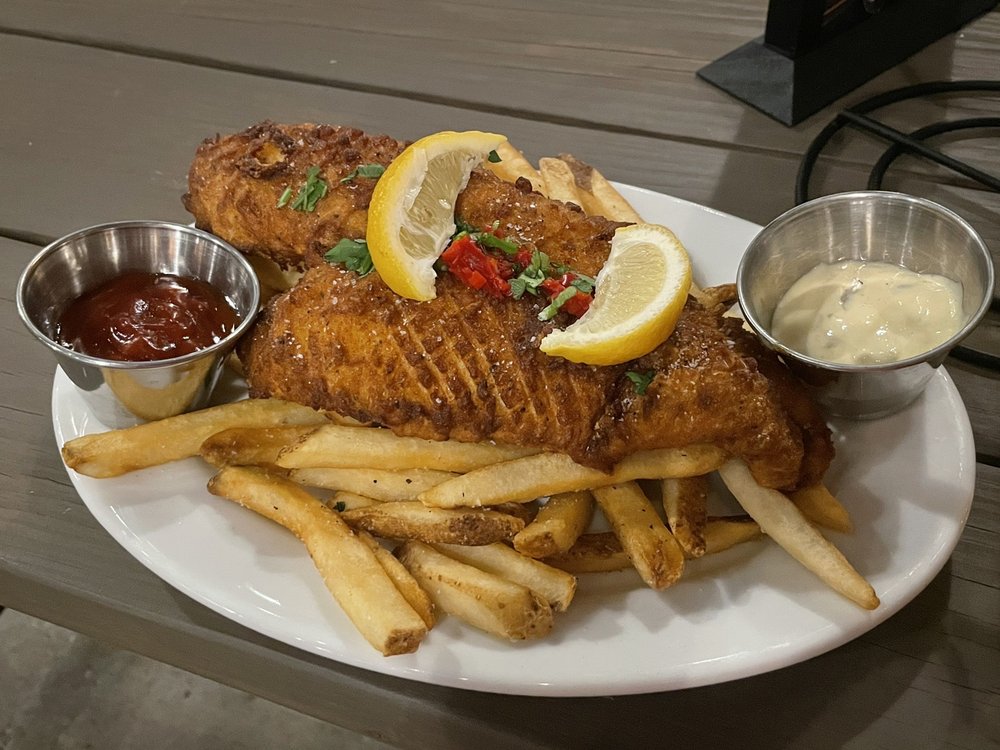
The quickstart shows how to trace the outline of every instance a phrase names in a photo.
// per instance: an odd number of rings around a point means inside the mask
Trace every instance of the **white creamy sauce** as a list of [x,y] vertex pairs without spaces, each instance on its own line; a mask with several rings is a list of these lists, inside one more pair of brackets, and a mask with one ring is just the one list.
[[887,262],[849,260],[816,266],[793,284],[778,303],[773,317],[771,333],[781,343],[816,359],[845,364],[871,364],[896,362],[928,351],[953,335],[962,323],[962,289],[959,283],[940,275],[916,272]]

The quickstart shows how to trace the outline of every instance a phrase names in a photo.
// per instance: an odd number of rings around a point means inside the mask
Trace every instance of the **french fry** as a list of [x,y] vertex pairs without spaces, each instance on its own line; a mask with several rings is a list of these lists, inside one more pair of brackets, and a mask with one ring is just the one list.
[[[613,572],[634,567],[614,532],[599,532],[582,534],[570,550],[541,560],[550,565],[575,574]],[[705,556],[717,553],[739,544],[761,538],[762,534],[759,525],[747,515],[735,516],[709,517],[704,529],[706,547]]]
[[575,204],[582,207],[582,200],[578,191],[572,170],[565,162],[556,158],[546,157],[539,160],[539,170],[545,187],[544,193],[551,199]]
[[484,162],[486,166],[499,177],[507,182],[516,183],[519,177],[523,177],[529,180],[534,190],[544,194],[544,188],[543,181],[539,173],[516,147],[506,141],[495,148],[501,161],[497,162]]
[[636,223],[642,223],[643,219],[631,205],[598,170],[592,168],[590,176],[590,186],[589,190],[598,208],[595,213],[613,221]]
[[86,435],[71,440],[62,447],[62,456],[67,466],[84,475],[100,478],[119,476],[134,470],[150,467],[197,455],[202,443],[211,435],[235,427],[266,427],[282,425],[318,425],[327,421],[324,415],[307,407],[275,399],[249,399],[175,416],[124,429]]
[[536,453],[535,449],[479,443],[468,443],[451,440],[439,441],[397,436],[388,429],[334,425],[325,425],[282,451],[276,463],[285,468],[368,468],[376,465],[385,470],[431,469],[460,472]]
[[494,506],[490,506],[492,510],[519,518],[527,525],[534,521],[539,511],[539,504],[536,502],[519,503],[512,502],[508,503],[504,503]]
[[569,550],[541,560],[547,564],[573,574],[612,572],[634,568],[628,555],[624,550],[617,536],[613,532],[583,533]]
[[748,516],[729,516],[725,517],[712,517],[708,519],[704,528],[705,554],[708,555],[720,552],[742,543],[760,538],[762,533],[758,523]]
[[234,350],[229,353],[225,360],[225,366],[238,376],[240,378],[245,380],[245,370],[242,362],[239,357],[238,352]]
[[379,537],[402,540],[415,539],[430,543],[447,543],[473,545],[481,545],[510,539],[524,527],[524,522],[518,518],[493,511],[478,509],[445,509],[428,507],[417,501],[402,501],[359,507],[343,512],[342,517],[351,526],[363,529]]
[[522,502],[555,494],[593,488],[640,478],[653,479],[701,475],[714,470],[724,462],[726,455],[722,449],[711,445],[692,445],[684,448],[653,450],[633,454],[618,464],[610,474],[575,463],[568,455],[550,453],[540,453],[470,471],[421,493],[417,498],[425,504],[438,507],[491,506],[506,502]]
[[851,533],[853,529],[853,523],[847,510],[824,485],[820,484],[793,492],[789,498],[811,522],[834,531],[842,533]]
[[482,546],[467,546],[447,544],[434,544],[434,548],[454,559],[526,587],[543,597],[556,612],[565,611],[571,602],[576,590],[577,582],[575,577],[566,572],[525,556],[505,544],[496,543]]
[[517,640],[542,637],[552,629],[553,614],[550,606],[543,598],[526,587],[453,559],[420,542],[408,541],[394,552],[430,596],[437,608],[487,632],[502,638]]
[[254,254],[248,254],[247,259],[258,277],[261,288],[261,303],[265,304],[270,298],[285,291],[295,285],[302,276],[302,272],[293,270],[284,270],[273,260]]
[[718,470],[726,485],[746,511],[759,524],[762,531],[773,539],[805,567],[813,572],[832,588],[865,609],[875,609],[880,601],[871,586],[851,565],[837,548],[820,534],[791,501],[781,493],[758,485],[744,462],[738,459],[731,459]]
[[421,492],[457,475],[453,473],[428,469],[413,469],[400,471],[360,468],[309,468],[293,470],[289,476],[292,480],[304,485],[351,492],[385,502],[412,500]]
[[632,481],[594,489],[593,494],[612,528],[642,579],[653,589],[660,590],[678,581],[684,569],[684,555],[680,546],[660,519],[652,505],[638,485]]
[[578,159],[571,154],[564,153],[559,155],[559,159],[564,162],[572,174],[580,201],[580,205],[588,216],[602,216],[602,206],[592,194],[591,189],[592,174],[596,171],[592,166]]
[[432,628],[436,621],[433,602],[427,593],[399,560],[367,532],[361,531],[357,535],[374,553],[376,558],[399,592],[421,618],[428,629]]
[[278,454],[290,443],[302,438],[317,427],[316,425],[286,425],[277,427],[235,427],[210,435],[201,445],[199,451],[202,458],[209,463],[217,467],[228,465],[273,465],[277,459]]
[[343,491],[335,493],[326,504],[333,509],[341,513],[357,508],[372,506],[382,502],[359,494]]
[[224,467],[208,484],[211,493],[234,501],[279,524],[293,533],[304,543],[327,587],[366,640],[385,656],[413,652],[427,633],[427,625],[407,601],[390,578],[368,544],[358,538],[337,513],[328,508],[295,483],[257,468],[243,467]]
[[707,520],[708,476],[702,475],[693,477],[677,478],[669,478],[662,480],[662,502],[668,527],[687,557],[696,558],[705,554],[706,548],[704,536],[704,528]]
[[591,522],[594,506],[593,496],[586,490],[556,495],[550,498],[540,510],[536,518],[514,537],[513,543],[516,551],[533,558],[542,558],[560,554],[570,549]]

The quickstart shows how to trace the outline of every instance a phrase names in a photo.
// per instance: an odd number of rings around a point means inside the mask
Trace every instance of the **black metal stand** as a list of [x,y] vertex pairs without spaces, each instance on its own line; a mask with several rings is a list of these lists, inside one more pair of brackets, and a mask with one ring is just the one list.
[[897,64],[934,41],[957,30],[974,18],[997,6],[998,0],[890,0],[881,4],[857,0],[850,3],[831,3],[826,0],[770,0],[766,34],[724,56],[698,71],[698,76],[787,125],[794,125],[876,75]]

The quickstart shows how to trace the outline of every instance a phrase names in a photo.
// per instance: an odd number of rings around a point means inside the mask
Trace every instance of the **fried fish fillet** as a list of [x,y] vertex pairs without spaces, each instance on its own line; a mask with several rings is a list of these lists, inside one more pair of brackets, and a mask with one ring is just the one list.
[[[235,135],[207,139],[200,146],[189,172],[189,190],[182,200],[199,228],[212,232],[247,253],[271,259],[284,269],[302,269],[318,262],[323,253],[343,238],[362,239],[366,233],[367,210],[376,180],[360,177],[341,184],[358,166],[373,164],[388,165],[407,144],[384,135],[368,135],[357,129],[324,125],[284,126],[265,121]],[[312,212],[275,208],[286,189],[295,193],[304,185],[308,168],[318,166],[330,190]]]
[[[241,248],[308,271],[293,289],[272,301],[240,348],[252,394],[284,398],[389,427],[398,433],[434,439],[493,440],[566,453],[579,462],[606,469],[625,456],[641,450],[711,442],[746,460],[760,484],[786,489],[817,483],[833,457],[830,435],[822,416],[796,379],[735,320],[722,316],[733,295],[731,287],[718,291],[710,308],[690,299],[673,335],[652,353],[634,362],[606,368],[577,364],[543,354],[537,344],[547,332],[569,320],[538,321],[542,298],[496,299],[466,287],[447,273],[438,280],[438,298],[420,303],[395,296],[375,273],[364,277],[321,262],[321,253],[344,237],[361,238],[371,187],[338,182],[358,164],[378,162],[403,144],[342,129],[264,124],[237,135],[205,142],[195,159],[186,203],[201,225]],[[476,170],[456,206],[457,218],[479,228],[498,223],[502,234],[548,253],[552,260],[593,276],[606,259],[617,224],[532,192],[529,184],[505,184],[486,171]],[[301,184],[308,166],[323,165],[330,189],[313,216],[275,206],[286,186]],[[637,393],[629,372],[655,373],[644,394]],[[268,161],[271,171],[256,166]]]
[[[670,340],[648,356],[627,365],[598,367],[572,363],[542,354],[537,343],[551,325],[536,320],[541,303],[490,298],[447,276],[440,280],[437,299],[422,304],[395,296],[374,273],[364,278],[336,267],[320,266],[309,270],[297,286],[271,303],[241,350],[252,395],[278,397],[391,427],[396,433],[434,439],[487,440],[539,447],[571,455],[576,461],[606,469],[633,451],[712,442],[747,460],[761,484],[788,489],[817,482],[832,456],[826,424],[809,401],[804,413],[795,401],[802,388],[792,381],[766,377],[758,363],[773,359],[736,321],[691,300]],[[656,374],[641,396],[625,372],[654,370]]]

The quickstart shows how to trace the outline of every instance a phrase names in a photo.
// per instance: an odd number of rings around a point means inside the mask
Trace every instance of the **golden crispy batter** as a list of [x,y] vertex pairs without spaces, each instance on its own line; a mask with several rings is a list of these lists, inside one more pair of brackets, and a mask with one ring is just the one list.
[[[769,486],[791,487],[817,481],[832,455],[825,423],[809,401],[793,415],[784,402],[802,388],[781,389],[761,372],[760,362],[782,368],[739,324],[690,300],[675,334],[655,352],[636,362],[612,367],[578,365],[540,353],[536,342],[551,325],[536,320],[541,304],[533,301],[495,300],[446,276],[439,280],[438,298],[421,304],[395,296],[374,273],[364,278],[332,266],[312,268],[295,288],[272,303],[241,350],[254,396],[275,396],[388,426],[398,433],[434,439],[485,440],[536,446],[569,454],[580,462],[605,468],[634,451],[713,442],[748,460],[758,480]],[[658,372],[642,397],[624,372],[650,369]],[[819,438],[805,463],[804,427]]]
[[834,454],[825,420],[799,384],[771,352],[765,351],[756,338],[743,328],[741,319],[724,317],[734,293],[732,285],[706,290],[706,296],[728,300],[708,310],[690,299],[672,336],[657,349],[627,366],[636,372],[656,372],[644,395],[637,394],[630,381],[620,378],[608,400],[608,408],[596,424],[590,450],[603,449],[614,461],[639,449],[676,446],[659,444],[668,433],[677,446],[698,442],[716,444],[747,461],[761,485],[781,488],[820,480]]
[[[556,324],[565,326],[570,320],[538,321],[541,299],[495,299],[465,286],[446,273],[438,280],[438,298],[417,303],[394,295],[374,273],[365,277],[319,262],[320,253],[344,237],[363,237],[370,184],[358,189],[333,180],[358,165],[386,157],[403,144],[342,129],[264,124],[236,136],[210,141],[198,151],[186,204],[195,211],[199,223],[243,249],[295,266],[313,266],[294,289],[273,300],[241,349],[253,395],[275,396],[387,426],[401,434],[438,439],[493,440],[568,453],[580,462],[604,469],[635,451],[712,442],[746,459],[761,484],[785,489],[817,482],[833,456],[828,428],[797,380],[736,321],[721,316],[733,289],[713,291],[711,310],[690,299],[674,334],[654,352],[634,362],[612,367],[579,365],[540,353],[537,342]],[[458,219],[481,228],[499,220],[501,233],[547,252],[553,260],[593,275],[605,261],[617,224],[532,192],[529,186],[504,183],[485,170],[475,170],[456,206]],[[284,184],[300,185],[309,166],[323,164],[331,190],[313,215],[274,207]],[[254,164],[267,159],[285,135],[292,142],[274,170]],[[626,371],[656,371],[644,395],[638,395]]]
[[[272,259],[285,269],[301,269],[319,262],[323,253],[345,237],[355,239],[365,237],[368,210],[375,179],[357,178],[347,183],[339,182],[360,165],[368,164],[388,165],[407,144],[383,135],[368,135],[354,128],[307,124],[289,126],[263,122],[235,135],[207,139],[200,146],[189,173],[189,192],[183,196],[183,204],[194,216],[197,226],[220,236],[243,251]],[[290,187],[295,195],[305,182],[307,169],[314,166],[320,167],[320,176],[328,183],[328,192],[312,212],[275,208],[285,189]]]

